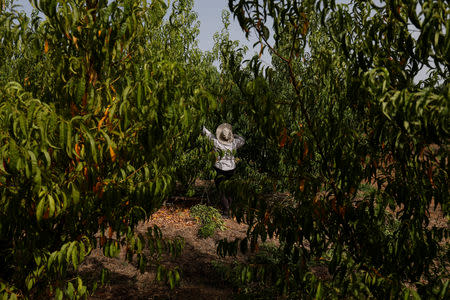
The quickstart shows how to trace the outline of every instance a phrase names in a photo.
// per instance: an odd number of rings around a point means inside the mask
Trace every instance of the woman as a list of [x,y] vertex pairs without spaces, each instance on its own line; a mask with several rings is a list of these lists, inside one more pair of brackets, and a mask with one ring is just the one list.
[[[210,140],[214,142],[214,148],[217,153],[218,151],[218,157],[215,163],[214,167],[217,173],[215,180],[216,189],[219,189],[220,183],[231,178],[234,172],[236,166],[233,151],[241,147],[245,142],[244,138],[238,135],[232,133],[232,126],[226,122],[217,127],[216,132],[216,136],[203,126],[203,134],[207,136]],[[231,198],[223,194],[221,198],[223,209],[223,214],[228,217],[229,210],[232,200]]]

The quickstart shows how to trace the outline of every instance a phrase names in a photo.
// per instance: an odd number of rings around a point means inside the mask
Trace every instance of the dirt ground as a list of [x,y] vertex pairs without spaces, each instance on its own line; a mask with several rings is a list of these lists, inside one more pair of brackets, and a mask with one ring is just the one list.
[[232,219],[224,219],[226,227],[224,231],[217,230],[213,237],[204,239],[197,236],[199,226],[195,220],[190,216],[189,207],[193,205],[193,201],[178,201],[164,206],[153,215],[149,221],[142,224],[137,228],[137,232],[146,232],[148,228],[156,224],[161,230],[164,238],[173,238],[179,236],[183,237],[185,241],[184,249],[180,257],[171,260],[171,264],[179,266],[182,272],[182,278],[181,285],[172,290],[161,283],[157,283],[155,279],[155,270],[150,270],[142,274],[136,266],[125,260],[123,251],[117,258],[108,258],[103,255],[100,249],[95,249],[80,267],[79,271],[82,276],[94,278],[100,274],[100,270],[106,268],[110,270],[109,283],[104,287],[100,288],[88,299],[231,299],[233,294],[233,287],[222,279],[212,266],[210,261],[218,261],[231,263],[235,260],[243,260],[242,254],[232,258],[220,258],[216,253],[216,241],[226,238],[233,241],[236,237],[243,238],[246,234],[247,226],[236,222]]
[[[231,284],[225,281],[210,262],[218,262],[230,264],[236,261],[242,261],[246,258],[241,254],[236,257],[220,258],[216,253],[216,242],[226,237],[229,241],[238,238],[245,238],[247,226],[243,224],[239,224],[233,219],[224,219],[226,227],[225,231],[217,231],[212,237],[204,239],[197,236],[199,225],[190,215],[188,208],[206,199],[195,197],[190,198],[178,197],[172,199],[152,216],[150,220],[140,225],[136,230],[142,233],[146,232],[148,227],[156,225],[161,229],[164,238],[170,239],[179,236],[184,238],[185,244],[182,255],[175,259],[171,258],[170,261],[163,260],[163,264],[177,266],[181,269],[182,277],[181,285],[172,290],[163,284],[156,282],[156,273],[153,268],[142,274],[136,265],[127,261],[123,252],[116,258],[107,258],[102,254],[100,249],[95,249],[79,268],[79,274],[85,278],[94,280],[99,277],[100,272],[104,267],[110,270],[109,280],[106,286],[98,288],[96,292],[88,299],[232,299],[237,293]],[[440,207],[430,209],[430,226],[444,227],[448,225],[448,220],[444,219]],[[327,277],[327,271],[318,269],[314,273],[320,277]]]

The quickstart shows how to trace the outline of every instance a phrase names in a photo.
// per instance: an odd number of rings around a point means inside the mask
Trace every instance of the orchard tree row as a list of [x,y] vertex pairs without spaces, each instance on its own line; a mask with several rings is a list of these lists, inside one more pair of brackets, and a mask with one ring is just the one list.
[[[448,296],[449,258],[448,227],[449,203],[448,175],[450,86],[449,81],[450,10],[446,1],[292,1],[286,0],[270,1],[229,0],[229,7],[245,33],[258,37],[255,48],[272,54],[272,67],[263,67],[257,56],[244,67],[238,49],[225,40],[222,46],[222,76],[231,97],[221,109],[233,112],[230,121],[239,125],[250,146],[244,149],[241,166],[241,178],[235,181],[233,192],[239,201],[235,208],[237,219],[249,224],[247,238],[242,241],[224,242],[217,248],[220,255],[235,253],[237,245],[243,250],[257,248],[257,240],[276,236],[280,241],[280,257],[274,262],[255,263],[242,271],[243,277],[276,288],[272,297],[282,294],[294,298],[371,298],[380,299],[404,297],[441,299]],[[311,270],[315,264],[325,264],[332,279],[319,278]],[[443,213],[444,225],[439,226],[429,214],[437,208]],[[287,191],[291,197],[283,201],[269,195]],[[270,295],[271,289],[263,290],[262,295]]]
[[[246,240],[220,242],[217,251],[221,256],[258,249],[258,242],[274,236],[280,240],[276,261],[266,261],[244,267],[242,280],[263,286],[255,296],[299,298],[445,298],[448,293],[448,226],[436,226],[428,213],[436,208],[447,223],[449,212],[448,165],[449,129],[449,5],[444,1],[403,0],[338,2],[326,0],[229,1],[230,11],[245,33],[256,36],[255,48],[260,54],[245,62],[246,49],[228,37],[229,14],[223,13],[224,30],[216,35],[212,52],[201,52],[196,45],[199,27],[192,0],[176,0],[169,6],[163,1],[35,0],[32,16],[17,11],[13,1],[1,1],[0,16],[0,272],[0,295],[5,298],[84,298],[93,285],[71,275],[94,247],[102,247],[104,255],[113,257],[124,248],[128,259],[137,263],[143,272],[153,266],[159,279],[174,287],[180,282],[178,269],[165,269],[158,263],[163,253],[179,255],[183,242],[163,239],[159,228],[152,228],[145,236],[134,233],[135,225],[151,216],[174,191],[176,182],[189,186],[197,176],[210,178],[214,156],[208,143],[199,136],[202,124],[212,128],[225,121],[246,138],[246,146],[240,150],[236,177],[224,185],[234,197],[233,212],[237,220],[249,225]],[[317,261],[328,268],[329,278],[319,278],[310,269]],[[268,50],[273,64],[264,67],[259,58]]]
[[[169,8],[164,1],[75,1],[32,1],[35,8],[30,18],[13,7],[3,6],[0,18],[1,53],[0,74],[0,166],[0,267],[1,293],[6,296],[76,298],[86,296],[86,282],[66,275],[79,265],[94,247],[101,247],[106,256],[115,256],[121,248],[127,248],[127,258],[137,260],[142,272],[149,266],[156,266],[162,252],[179,253],[182,244],[178,241],[164,243],[158,230],[151,230],[146,237],[136,235],[133,230],[137,223],[148,218],[169,194],[175,183],[175,162],[187,147],[191,136],[210,106],[215,107],[216,103],[204,86],[213,71],[210,58],[195,47],[198,27],[192,1],[177,1]],[[173,286],[179,282],[178,271],[158,268],[158,277]]]

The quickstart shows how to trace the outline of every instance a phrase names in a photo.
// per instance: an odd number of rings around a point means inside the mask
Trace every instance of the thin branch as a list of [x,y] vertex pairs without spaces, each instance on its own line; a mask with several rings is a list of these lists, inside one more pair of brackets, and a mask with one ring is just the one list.
[[122,183],[127,180],[133,176],[143,168],[147,166],[149,164],[147,163],[146,163],[137,169],[132,173],[128,176],[120,181],[119,183]]

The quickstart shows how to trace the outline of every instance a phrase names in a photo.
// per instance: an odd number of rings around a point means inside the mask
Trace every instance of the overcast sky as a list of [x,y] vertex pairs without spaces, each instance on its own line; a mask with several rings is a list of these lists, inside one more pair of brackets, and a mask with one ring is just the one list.
[[[221,14],[224,9],[228,11],[228,0],[195,0],[194,5],[194,9],[198,14],[198,18],[200,22],[200,28],[199,45],[202,50],[210,50],[213,46],[214,42],[212,38],[215,32],[219,32],[222,28]],[[252,43],[248,43],[236,19],[235,21],[231,14],[230,18],[231,24],[230,33],[232,40],[238,40],[246,44],[251,48]]]

